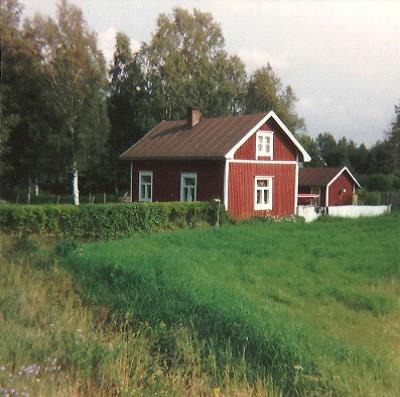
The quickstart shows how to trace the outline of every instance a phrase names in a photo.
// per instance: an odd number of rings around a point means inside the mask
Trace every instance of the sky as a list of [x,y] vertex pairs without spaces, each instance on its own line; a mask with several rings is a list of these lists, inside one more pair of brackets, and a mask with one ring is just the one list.
[[[388,1],[312,1],[200,0],[173,1],[165,0],[69,0],[81,8],[90,27],[98,33],[99,45],[107,60],[111,59],[117,31],[125,32],[131,39],[132,50],[137,50],[142,42],[149,42],[156,27],[156,18],[161,13],[170,13],[174,7],[178,6],[191,10],[195,8],[212,13],[215,21],[220,24],[225,38],[226,50],[231,54],[238,54],[245,63],[248,74],[269,62],[280,77],[284,85],[291,85],[299,99],[296,109],[299,115],[305,118],[308,133],[313,136],[329,131],[337,138],[344,136],[358,143],[366,143],[368,147],[384,136],[394,118],[394,106],[400,100],[400,0]],[[22,0],[25,16],[32,16],[36,11],[55,17],[57,0]]]

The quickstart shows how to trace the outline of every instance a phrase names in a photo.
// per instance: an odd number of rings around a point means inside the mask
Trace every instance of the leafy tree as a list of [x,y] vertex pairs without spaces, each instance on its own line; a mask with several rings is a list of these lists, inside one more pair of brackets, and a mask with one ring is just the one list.
[[310,156],[311,157],[311,161],[307,163],[303,163],[305,167],[318,167],[326,165],[323,159],[322,159],[320,150],[315,139],[307,134],[304,133],[299,136],[299,141],[300,143],[305,149]]
[[359,174],[366,174],[368,166],[369,156],[369,151],[365,145],[366,144],[362,144],[358,146],[352,141],[350,141],[347,150],[348,154],[348,158],[352,168]]
[[395,105],[395,119],[392,124],[392,127],[388,134],[388,142],[390,146],[390,155],[392,162],[392,171],[400,175],[400,98],[398,105]]
[[369,151],[369,155],[367,171],[368,174],[381,173],[390,173],[392,170],[392,161],[391,157],[392,149],[390,142],[387,140],[380,140],[375,143],[375,145],[371,147]]
[[291,86],[283,88],[281,80],[273,70],[271,65],[267,62],[267,66],[257,69],[249,79],[245,103],[246,113],[253,113],[274,110],[290,130],[297,132],[305,128],[304,119],[298,117],[295,111],[295,105],[298,100]]
[[351,142],[346,139],[346,137],[343,137],[338,140],[337,145],[337,157],[338,155],[337,161],[338,165],[343,166],[347,166],[351,168],[352,167],[350,163],[349,156],[349,151],[351,146]]
[[110,181],[114,186],[117,191],[119,186],[126,185],[127,163],[119,161],[119,156],[134,143],[156,123],[151,115],[150,100],[146,87],[145,81],[139,65],[130,48],[130,41],[127,35],[118,32],[116,36],[116,45],[113,62],[109,74],[110,78],[108,103],[108,114],[110,122],[110,134],[108,142],[109,162],[107,166]]
[[43,107],[44,103],[43,96],[44,92],[43,79],[40,69],[41,59],[34,41],[28,31],[20,28],[20,20],[22,7],[17,0],[2,0],[1,5],[1,58],[2,80],[1,88],[2,140],[8,135],[8,148],[5,160],[9,174],[15,183],[19,183],[24,180],[28,181],[28,200],[29,202],[33,176],[36,181],[36,193],[38,193],[37,181],[39,174],[44,170],[44,161],[47,124],[46,116]]
[[142,69],[148,82],[148,90],[152,97],[152,106],[156,120],[182,118],[186,117],[186,107],[191,106],[197,106],[201,108],[206,116],[211,116],[231,114],[241,109],[245,91],[246,75],[243,62],[237,57],[228,56],[224,49],[224,38],[220,27],[213,19],[210,13],[204,13],[194,8],[193,14],[181,8],[174,8],[172,15],[161,14],[157,21],[157,29],[149,44],[143,44],[139,56]]
[[317,139],[317,143],[321,153],[321,156],[328,166],[340,166],[340,161],[338,151],[338,147],[336,141],[334,137],[331,133],[326,132],[318,135]]
[[367,176],[365,184],[366,184],[366,188],[371,191],[389,191],[393,190],[394,184],[394,180],[392,176],[391,175],[383,174],[374,174]]
[[58,5],[57,22],[38,16],[31,21],[31,28],[41,46],[41,50],[44,58],[44,73],[47,78],[48,90],[48,102],[51,107],[55,127],[49,139],[59,168],[72,174],[72,191],[74,203],[79,205],[78,173],[97,166],[101,160],[108,132],[108,121],[106,107],[106,74],[104,57],[97,47],[97,39],[95,33],[89,30],[78,7],[69,4],[66,0],[61,0]]

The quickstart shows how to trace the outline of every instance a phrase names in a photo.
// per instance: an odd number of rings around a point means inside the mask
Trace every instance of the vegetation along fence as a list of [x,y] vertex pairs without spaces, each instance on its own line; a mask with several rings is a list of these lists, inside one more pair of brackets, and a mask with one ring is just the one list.
[[397,190],[393,191],[383,192],[381,193],[382,197],[382,203],[387,204],[387,205],[390,204],[392,205],[392,208],[396,208],[399,209],[400,207],[400,190]]
[[[0,205],[0,230],[13,233],[35,233],[46,235],[75,238],[92,238],[96,239],[109,238],[118,238],[144,232],[148,232],[178,227],[190,226],[200,223],[216,224],[218,207],[214,202],[200,202],[190,203],[172,202],[170,203],[126,203],[72,206],[74,205],[20,205],[6,204]],[[223,222],[227,220],[227,215],[222,207],[220,219]]]

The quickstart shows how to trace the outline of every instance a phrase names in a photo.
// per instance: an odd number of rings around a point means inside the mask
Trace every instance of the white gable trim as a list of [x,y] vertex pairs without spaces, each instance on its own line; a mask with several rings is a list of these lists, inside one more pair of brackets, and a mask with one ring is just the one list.
[[335,177],[333,177],[331,181],[326,185],[326,193],[325,198],[326,196],[325,202],[326,200],[326,206],[329,206],[329,189],[330,187],[337,178],[345,171],[347,171],[350,176],[360,189],[361,187],[361,186],[357,180],[346,166],[345,166],[337,173]]
[[357,185],[360,189],[361,187],[361,186],[357,180],[346,166],[345,166],[337,173],[335,177],[333,177],[331,181],[327,184],[328,189],[332,183],[345,171],[347,171],[347,172],[353,180]]
[[294,214],[297,214],[296,209],[297,211],[298,201],[298,197],[299,179],[299,170],[298,155],[296,155],[296,159],[295,174],[295,180],[294,205]]
[[287,135],[292,142],[301,153],[303,157],[304,162],[308,162],[311,161],[311,157],[309,155],[302,146],[288,129],[275,113],[274,111],[271,111],[264,117],[241,139],[226,153],[225,158],[229,159],[233,159],[235,154],[236,150],[244,144],[265,122],[272,117]]

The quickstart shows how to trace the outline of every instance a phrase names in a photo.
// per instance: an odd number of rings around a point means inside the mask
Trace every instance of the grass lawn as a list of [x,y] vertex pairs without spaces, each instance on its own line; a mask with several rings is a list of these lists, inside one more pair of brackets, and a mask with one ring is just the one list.
[[[270,380],[248,381],[246,374],[246,367],[243,360],[239,363],[226,363],[222,376],[218,376],[215,354],[212,346],[195,337],[184,326],[168,330],[164,327],[155,332],[146,322],[133,329],[127,321],[106,321],[110,309],[104,306],[84,305],[68,272],[57,265],[54,257],[35,252],[33,240],[18,239],[0,234],[0,396],[63,396],[67,397],[90,396],[109,397],[114,396],[141,397],[145,396],[238,397],[249,396],[262,397],[280,397],[280,393]],[[167,339],[174,347],[174,351],[167,355],[159,349],[160,342]]]
[[125,318],[148,322],[153,327],[183,325],[192,329],[201,337],[211,341],[220,349],[219,360],[223,361],[227,345],[239,357],[244,357],[253,376],[269,374],[287,395],[350,395],[355,396],[400,395],[400,214],[396,213],[388,216],[350,220],[328,218],[311,224],[257,223],[227,226],[220,229],[186,230],[117,241],[89,243],[67,253],[65,263],[74,275],[87,301],[108,306]]

